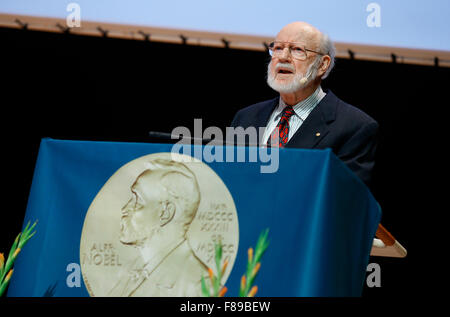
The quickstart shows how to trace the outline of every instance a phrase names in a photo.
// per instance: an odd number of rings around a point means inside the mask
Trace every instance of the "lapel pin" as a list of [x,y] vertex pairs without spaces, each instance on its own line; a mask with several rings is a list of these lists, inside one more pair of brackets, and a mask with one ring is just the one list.
[[318,138],[320,136],[320,132],[317,132],[316,135]]

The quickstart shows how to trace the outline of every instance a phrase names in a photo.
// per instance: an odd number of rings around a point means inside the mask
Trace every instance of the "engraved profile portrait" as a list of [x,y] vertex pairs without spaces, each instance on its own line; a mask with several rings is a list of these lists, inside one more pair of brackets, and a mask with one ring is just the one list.
[[195,215],[201,198],[198,184],[195,175],[182,163],[167,160],[157,159],[148,163],[148,169],[141,173],[133,184],[130,189],[131,198],[122,209],[120,240],[122,244],[137,248],[140,254],[130,268],[127,276],[119,280],[109,294],[113,296],[138,296],[141,286],[145,291],[146,296],[149,292],[153,296],[167,295],[172,296],[201,295],[201,276],[207,272],[207,267],[194,253],[186,238],[186,234]]
[[233,200],[225,185],[214,171],[201,161],[184,162],[173,158],[172,153],[156,153],[139,158],[124,165],[108,180],[92,202],[86,215],[80,243],[80,262],[85,286],[91,296],[142,296],[159,297],[202,296],[201,285],[201,277],[208,277],[208,267],[214,267],[214,241],[220,238],[224,246],[224,255],[230,263],[221,283],[228,278],[236,257],[239,237],[237,215]]

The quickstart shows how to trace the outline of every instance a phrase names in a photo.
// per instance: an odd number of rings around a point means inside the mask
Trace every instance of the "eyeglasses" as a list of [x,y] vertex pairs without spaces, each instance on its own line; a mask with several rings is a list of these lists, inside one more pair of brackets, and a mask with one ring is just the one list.
[[[313,50],[308,49],[300,44],[302,43],[290,42],[273,42],[269,44],[269,52],[272,57],[279,57],[283,55],[284,50],[286,47],[288,48],[290,53],[293,58],[300,60],[306,60],[307,56],[307,52],[312,52],[321,55],[327,55]],[[289,46],[286,46],[286,44],[289,44]]]

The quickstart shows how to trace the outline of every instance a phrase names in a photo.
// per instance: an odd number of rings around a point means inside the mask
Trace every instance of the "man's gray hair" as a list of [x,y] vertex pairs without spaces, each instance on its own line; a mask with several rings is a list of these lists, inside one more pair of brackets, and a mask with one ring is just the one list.
[[323,79],[327,78],[333,67],[334,67],[335,61],[336,50],[334,44],[328,35],[322,32],[319,47],[319,51],[322,53],[330,56],[330,64],[327,70],[322,76],[321,78]]

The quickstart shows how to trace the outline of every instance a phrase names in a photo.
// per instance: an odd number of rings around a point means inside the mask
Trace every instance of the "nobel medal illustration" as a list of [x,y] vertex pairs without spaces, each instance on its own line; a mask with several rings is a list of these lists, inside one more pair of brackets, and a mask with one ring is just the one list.
[[219,176],[208,166],[200,161],[188,156],[171,153],[158,153],[141,157],[124,165],[111,176],[98,193],[88,209],[84,222],[80,245],[80,261],[83,279],[90,296],[202,296],[201,287],[201,278],[208,276],[208,266],[215,270],[214,253],[214,244],[222,241],[224,258],[229,262],[221,284],[225,283],[232,269],[238,249],[239,238],[237,213],[232,196]]

